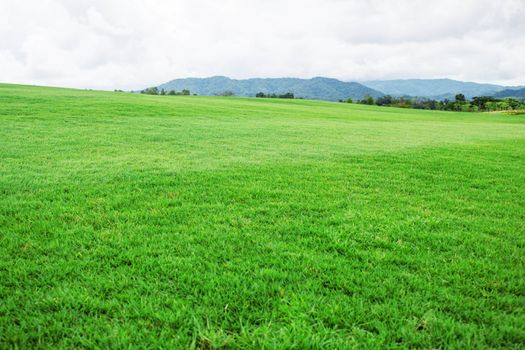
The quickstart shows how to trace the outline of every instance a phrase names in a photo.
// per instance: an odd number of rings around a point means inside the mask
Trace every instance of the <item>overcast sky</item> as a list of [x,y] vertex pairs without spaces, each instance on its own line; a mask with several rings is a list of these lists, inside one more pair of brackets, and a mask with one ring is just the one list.
[[409,78],[449,78],[473,81],[525,85],[525,0],[199,0],[0,0],[0,81],[85,88],[112,89],[135,89],[158,84],[176,78],[224,75],[236,78],[261,77],[302,77],[325,76],[346,80]]

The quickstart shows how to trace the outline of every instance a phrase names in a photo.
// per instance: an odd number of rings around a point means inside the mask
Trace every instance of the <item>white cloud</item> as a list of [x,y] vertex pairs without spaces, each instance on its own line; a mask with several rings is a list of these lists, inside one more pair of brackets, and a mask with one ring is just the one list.
[[160,83],[177,77],[223,75],[237,78],[290,76],[307,77],[323,75],[348,80],[447,77],[466,80],[525,85],[525,0],[443,0],[434,2],[418,0],[226,0],[104,0],[0,0],[0,81],[66,86],[83,88],[134,89]]

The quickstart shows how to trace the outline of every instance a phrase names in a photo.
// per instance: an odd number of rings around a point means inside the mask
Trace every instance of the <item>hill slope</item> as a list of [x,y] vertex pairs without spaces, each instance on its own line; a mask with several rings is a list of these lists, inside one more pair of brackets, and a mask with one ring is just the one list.
[[463,93],[467,98],[471,98],[475,96],[484,96],[491,95],[506,88],[500,85],[458,81],[449,79],[407,79],[405,80],[380,80],[363,82],[363,85],[379,90],[386,94],[397,96],[403,96],[403,95],[441,99],[447,98],[452,100],[456,94]]
[[525,99],[525,88],[520,88],[522,89],[507,89],[500,91],[497,93],[493,95],[493,96],[497,98],[501,98],[512,97],[520,99]]
[[525,262],[523,226],[525,210],[525,119],[514,116],[410,110],[318,101],[204,97],[175,97],[45,88],[0,84],[0,348],[174,348],[293,348],[300,349],[399,348],[520,348],[525,343],[523,301]]
[[232,91],[236,96],[253,97],[259,92],[280,94],[291,92],[297,97],[320,100],[335,101],[348,98],[361,99],[367,96],[379,97],[382,93],[364,86],[358,83],[350,82],[343,82],[335,79],[323,78],[319,77],[311,79],[285,78],[265,79],[255,79],[237,80],[219,76],[208,78],[197,78],[177,79],[161,85],[158,87],[167,90],[177,90],[188,89],[200,95],[211,96],[227,91]]

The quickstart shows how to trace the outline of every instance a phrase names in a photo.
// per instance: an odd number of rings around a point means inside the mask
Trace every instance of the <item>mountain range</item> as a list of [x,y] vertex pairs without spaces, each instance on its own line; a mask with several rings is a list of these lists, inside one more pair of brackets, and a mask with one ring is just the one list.
[[447,98],[454,99],[455,95],[460,93],[464,94],[466,98],[471,98],[475,96],[491,96],[500,91],[507,89],[508,87],[492,84],[484,84],[480,83],[459,81],[450,79],[406,79],[402,80],[378,80],[361,82],[362,84],[369,87],[393,96],[402,96],[425,97],[439,100]]
[[525,87],[509,87],[501,85],[459,81],[450,79],[415,79],[393,80],[378,80],[359,82],[346,82],[332,78],[318,77],[310,79],[290,78],[256,78],[240,80],[221,76],[206,78],[186,78],[173,80],[158,86],[159,89],[180,91],[186,89],[199,95],[220,95],[228,91],[238,96],[247,97],[254,97],[258,92],[281,94],[291,92],[297,97],[308,99],[334,101],[350,99],[358,100],[371,95],[375,98],[385,95],[427,98],[440,100],[447,99],[453,100],[456,94],[462,93],[469,99],[475,96],[518,97],[525,95]]
[[335,79],[319,77],[310,79],[288,78],[258,78],[241,80],[231,79],[227,77],[217,76],[209,78],[196,78],[176,79],[158,86],[159,89],[172,90],[180,91],[184,89],[188,89],[193,93],[200,95],[218,95],[228,91],[233,92],[236,96],[253,97],[259,92],[281,94],[291,92],[297,97],[308,99],[335,101],[351,98],[354,99],[361,99],[368,96],[377,97],[384,95],[380,92],[356,82],[345,82]]
[[511,97],[521,99],[525,99],[525,88],[515,88],[513,89],[507,89],[500,91],[493,95],[494,97],[498,98],[502,98]]

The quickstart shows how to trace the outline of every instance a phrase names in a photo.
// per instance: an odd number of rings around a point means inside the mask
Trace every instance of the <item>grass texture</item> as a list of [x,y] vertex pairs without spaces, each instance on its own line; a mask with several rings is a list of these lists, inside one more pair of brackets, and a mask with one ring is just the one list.
[[309,101],[203,97],[167,97],[0,84],[0,348],[115,348],[201,348],[332,349],[437,348],[450,349],[521,348],[525,346],[525,123],[524,116],[426,111]]

